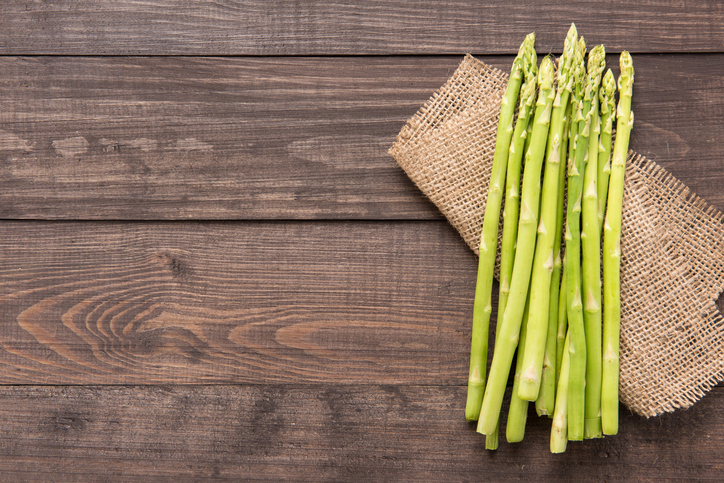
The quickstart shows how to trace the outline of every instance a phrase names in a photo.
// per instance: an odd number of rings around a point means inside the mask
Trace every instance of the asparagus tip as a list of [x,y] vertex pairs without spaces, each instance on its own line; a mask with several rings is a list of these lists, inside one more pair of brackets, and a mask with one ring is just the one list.
[[534,79],[537,73],[537,55],[535,49],[535,32],[530,32],[521,44],[518,55],[526,82],[528,82],[532,79]]
[[574,22],[572,22],[568,32],[567,35],[568,39],[569,38],[577,37],[577,30],[576,26]]
[[[614,115],[615,111],[615,101],[616,81],[612,70],[609,67],[602,79],[601,87],[599,93],[601,114]],[[607,129],[607,126],[603,127]]]
[[620,56],[620,73],[618,83],[619,91],[622,93],[628,93],[627,90],[630,89],[634,81],[634,73],[633,62],[630,53],[627,51],[623,51]]
[[546,55],[541,62],[539,69],[538,77],[538,81],[540,86],[540,90],[543,91],[551,89],[553,84],[555,68],[552,59],[550,55]]
[[577,51],[581,53],[584,58],[587,50],[586,42],[584,36],[579,36],[578,42]]
[[602,75],[605,68],[605,47],[602,45],[597,45],[589,53],[587,69],[588,73],[588,81],[586,89],[586,95],[588,99],[590,99],[597,94],[601,80]]

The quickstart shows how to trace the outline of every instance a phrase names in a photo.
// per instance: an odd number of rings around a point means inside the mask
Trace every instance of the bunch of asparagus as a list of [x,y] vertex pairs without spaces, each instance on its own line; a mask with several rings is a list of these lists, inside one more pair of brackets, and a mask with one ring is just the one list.
[[[601,44],[587,52],[585,41],[571,24],[560,59],[545,56],[538,66],[533,32],[524,39],[513,65],[501,107],[495,151],[480,242],[478,275],[474,303],[466,420],[477,421],[477,431],[486,435],[486,448],[496,450],[502,404],[514,356],[517,360],[506,428],[507,442],[518,442],[523,439],[529,402],[534,402],[537,414],[552,417],[550,448],[553,453],[565,452],[567,440],[580,440],[618,433],[618,373],[620,301],[619,279],[621,222],[625,166],[633,120],[631,101],[634,73],[630,53],[621,52],[618,85],[618,106],[615,110],[616,84],[612,70],[605,71],[605,49]],[[498,224],[505,195],[500,271],[500,287],[493,360],[487,374],[489,320],[492,313],[493,273],[497,251]],[[614,120],[616,124],[615,143],[612,136]]]

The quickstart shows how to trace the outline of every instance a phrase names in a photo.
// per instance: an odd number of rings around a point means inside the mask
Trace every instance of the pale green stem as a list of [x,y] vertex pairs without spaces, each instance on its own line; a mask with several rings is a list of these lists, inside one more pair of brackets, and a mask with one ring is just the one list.
[[615,97],[616,85],[613,73],[609,68],[602,80],[601,88],[599,93],[599,97],[601,116],[601,133],[598,154],[598,166],[597,187],[599,232],[603,231],[603,222],[608,190],[608,182],[611,169],[610,163],[611,159],[612,145],[613,123],[615,119],[615,108],[616,110]]
[[557,336],[559,316],[559,294],[561,283],[562,257],[561,253],[562,229],[564,214],[564,204],[567,154],[571,111],[571,105],[569,101],[566,111],[566,115],[564,119],[563,138],[563,143],[561,151],[561,167],[559,171],[557,209],[554,246],[556,253],[550,288],[548,322],[548,330],[544,357],[541,387],[536,404],[536,410],[539,416],[546,415],[552,417],[555,405],[557,379],[560,368],[560,362],[557,357]]
[[563,259],[561,271],[561,280],[560,284],[558,308],[557,321],[556,346],[556,381],[558,381],[560,376],[560,369],[564,352],[563,348],[566,336],[568,332],[567,315],[567,284],[565,255]]
[[592,127],[589,143],[589,161],[585,169],[583,189],[581,227],[582,267],[582,288],[584,308],[584,317],[587,351],[584,436],[585,439],[602,437],[600,412],[601,390],[601,290],[600,240],[598,218],[597,184],[598,162],[598,144],[600,129],[598,110],[598,95],[592,97],[591,111]]
[[566,451],[568,436],[567,434],[568,426],[567,408],[568,404],[568,385],[570,362],[569,346],[570,342],[568,334],[565,338],[559,381],[558,379],[556,401],[551,430],[550,445],[550,449],[551,453],[562,453]]
[[[559,303],[557,339],[556,353],[557,361],[557,367],[560,367],[563,355],[563,347],[566,336],[568,332],[568,323],[567,316],[568,312],[567,297],[567,272],[568,274],[565,254],[563,258],[561,281],[561,285],[559,293]],[[570,115],[568,151],[567,170],[571,170],[571,164],[575,162],[576,141],[578,130],[578,122],[573,122],[575,114],[577,111],[578,101],[573,101],[571,104],[572,111]],[[564,216],[564,221],[563,230],[567,231],[565,220],[566,216]],[[557,381],[559,376],[557,374]]]
[[620,74],[618,82],[619,96],[616,137],[613,153],[607,207],[604,228],[603,259],[603,288],[604,298],[603,331],[602,394],[601,405],[603,434],[612,435],[618,433],[618,409],[620,310],[620,272],[621,252],[620,241],[625,173],[629,142],[634,119],[631,104],[634,76],[633,62],[629,53],[625,51],[620,56]]
[[510,289],[510,280],[512,276],[518,225],[520,193],[521,165],[526,146],[530,140],[528,129],[536,97],[536,83],[533,79],[522,87],[519,112],[511,145],[506,178],[506,195],[503,213],[503,230],[501,242],[500,280],[499,291],[497,325],[501,325]]
[[498,230],[509,150],[513,133],[513,119],[523,75],[523,65],[525,58],[525,49],[530,49],[532,43],[530,34],[523,43],[513,66],[505,95],[502,101],[490,182],[487,196],[479,249],[479,261],[473,313],[468,391],[465,414],[468,421],[477,420],[484,393],[488,352],[488,343],[489,323],[492,310],[492,294],[493,274],[497,250]]
[[[500,287],[498,306],[498,320],[500,320],[506,304],[509,290],[509,281],[512,271],[515,249],[515,239],[517,235],[521,170],[521,163],[525,147],[529,142],[528,127],[535,100],[536,85],[535,78],[527,79],[521,90],[520,104],[510,151],[506,179],[506,199],[503,211],[503,230],[501,246]],[[486,435],[486,449],[493,450],[498,449],[499,431],[499,425],[492,434]],[[499,332],[496,328],[496,345]]]
[[566,262],[568,322],[570,334],[569,350],[571,359],[569,376],[568,401],[568,440],[582,440],[585,416],[585,380],[586,350],[585,333],[582,310],[580,260],[580,223],[582,179],[590,127],[590,118],[588,114],[590,107],[590,99],[586,102],[578,92],[576,98],[581,99],[575,120],[579,123],[576,144],[575,160],[569,167],[566,232]]
[[491,434],[497,426],[507,381],[518,340],[526,298],[528,291],[534,250],[540,198],[540,178],[548,134],[552,104],[554,95],[553,84],[553,66],[550,57],[545,57],[539,69],[539,91],[534,118],[534,124],[530,147],[526,154],[521,199],[518,234],[510,293],[500,330],[499,342],[494,353],[479,419],[477,431],[484,434]]
[[[530,284],[530,314],[526,346],[524,352],[524,366],[519,385],[519,397],[534,402],[538,397],[540,391],[549,324],[550,286],[558,249],[555,245],[558,209],[559,190],[558,189],[562,155],[565,151],[564,140],[565,117],[573,85],[573,80],[570,70],[578,42],[576,27],[572,25],[565,43],[564,54],[561,58],[559,69],[557,93],[554,102],[551,116],[540,204],[540,217]],[[555,356],[547,359],[547,365],[552,368],[553,384],[555,379]],[[552,401],[550,407],[545,410],[553,411]]]
[[528,411],[529,401],[518,398],[518,392],[520,377],[523,365],[523,354],[527,333],[527,323],[529,316],[529,298],[526,302],[520,333],[520,340],[518,346],[518,352],[516,358],[516,366],[508,414],[506,429],[506,440],[510,443],[514,443],[521,442],[524,437]]

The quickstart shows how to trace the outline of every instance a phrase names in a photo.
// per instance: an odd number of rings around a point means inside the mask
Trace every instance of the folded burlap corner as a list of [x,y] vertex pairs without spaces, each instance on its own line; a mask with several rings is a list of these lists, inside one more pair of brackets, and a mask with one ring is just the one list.
[[[621,242],[621,301],[620,400],[633,411],[647,417],[690,406],[724,378],[724,320],[715,302],[724,288],[724,215],[690,193],[686,187],[654,162],[631,152],[627,164]],[[418,187],[438,208],[473,251],[477,253],[494,150],[500,102],[507,83],[507,75],[467,55],[451,77],[404,126],[389,152]]]

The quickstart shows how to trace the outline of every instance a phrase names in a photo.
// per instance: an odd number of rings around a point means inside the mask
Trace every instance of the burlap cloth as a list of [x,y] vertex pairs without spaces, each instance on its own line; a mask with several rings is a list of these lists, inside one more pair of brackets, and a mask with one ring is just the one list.
[[[620,400],[632,410],[647,417],[690,406],[724,378],[724,321],[715,302],[724,288],[724,215],[691,193],[684,185],[652,161],[631,152],[628,158],[623,208],[621,286]],[[451,77],[404,126],[389,152],[418,187],[439,209],[473,251],[477,253],[495,143],[499,105],[507,83],[507,74],[484,64],[468,54]]]

